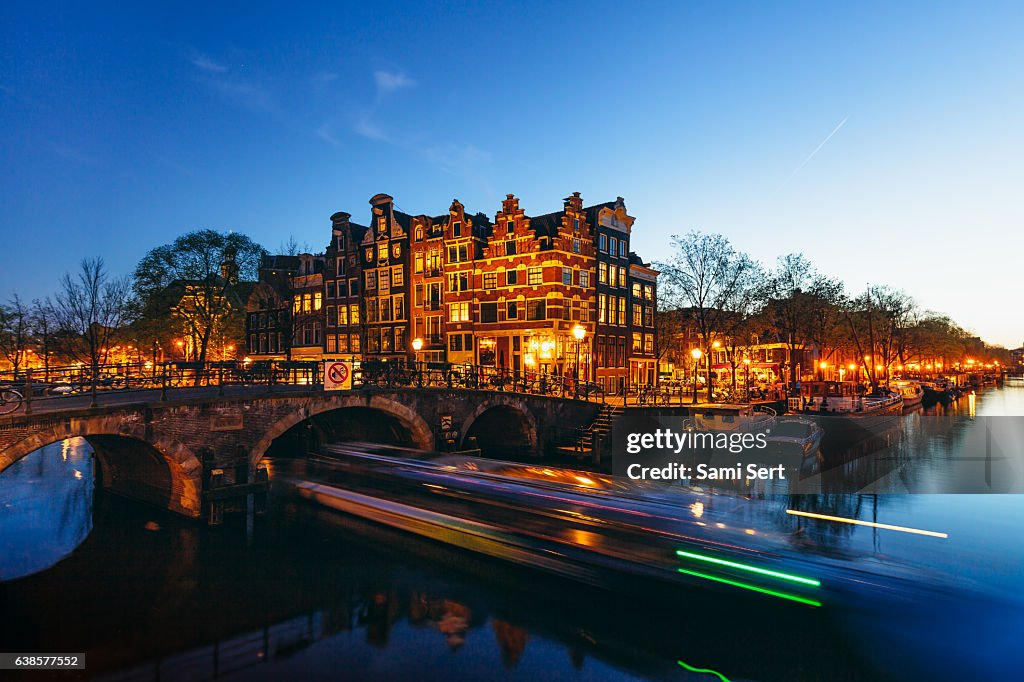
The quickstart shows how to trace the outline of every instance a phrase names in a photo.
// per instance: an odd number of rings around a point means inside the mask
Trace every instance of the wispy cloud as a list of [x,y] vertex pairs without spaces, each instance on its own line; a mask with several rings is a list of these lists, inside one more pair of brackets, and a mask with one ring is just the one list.
[[230,69],[227,65],[220,63],[205,55],[196,52],[190,59],[191,63],[198,68],[204,71],[212,73],[225,73]]
[[401,71],[376,70],[374,74],[375,81],[379,92],[384,93],[392,92],[398,89],[415,86],[416,82]]
[[313,74],[310,79],[314,85],[325,85],[335,81],[340,77],[338,73],[327,71],[320,71]]
[[424,156],[442,170],[449,172],[463,172],[467,167],[486,163],[491,160],[491,154],[471,144],[446,144],[429,146],[421,150]]
[[384,142],[393,143],[392,138],[376,123],[367,115],[362,115],[355,119],[353,126],[353,132],[363,137]]
[[325,122],[315,130],[315,134],[321,139],[335,146],[340,146],[341,144],[340,140],[335,136],[333,126],[329,122]]
[[825,145],[845,124],[849,118],[844,116],[844,118],[822,141],[803,161],[791,174],[787,180],[791,180]]
[[234,105],[251,110],[279,113],[277,105],[272,94],[268,89],[250,82],[223,78],[208,78],[202,80],[211,88]]
[[93,156],[86,153],[75,147],[51,139],[46,141],[46,143],[50,150],[64,159],[95,168],[100,168],[104,165],[101,160]]

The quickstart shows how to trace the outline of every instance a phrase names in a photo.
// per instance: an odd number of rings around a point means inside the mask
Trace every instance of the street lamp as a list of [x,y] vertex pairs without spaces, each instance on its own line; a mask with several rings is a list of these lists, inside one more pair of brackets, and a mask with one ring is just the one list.
[[749,383],[749,374],[751,361],[750,358],[745,356],[742,361],[744,365],[745,371],[745,375],[744,386],[746,394],[746,402],[750,402],[751,396],[750,388]]
[[825,372],[828,366],[828,362],[823,361],[821,362],[820,362],[819,366],[821,370],[821,378],[823,381],[827,379],[826,378]]
[[702,356],[702,351],[698,348],[691,349],[691,355],[694,361],[693,393],[693,404],[697,405],[697,380],[699,360]]
[[572,333],[576,340],[576,355],[574,371],[574,386],[577,399],[579,395],[579,376],[580,346],[586,334],[585,328],[581,325],[577,324],[572,330]]
[[422,348],[424,343],[422,338],[417,337],[412,340],[412,346],[414,353],[414,364],[418,366],[418,353]]

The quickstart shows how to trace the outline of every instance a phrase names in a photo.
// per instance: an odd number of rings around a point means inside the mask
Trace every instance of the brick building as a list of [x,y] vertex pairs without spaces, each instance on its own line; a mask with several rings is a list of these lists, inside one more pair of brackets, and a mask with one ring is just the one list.
[[332,239],[325,252],[325,297],[326,301],[325,316],[325,357],[336,358],[357,358],[361,356],[363,337],[363,312],[361,307],[362,269],[361,246],[369,228],[351,222],[349,213],[339,212],[331,216],[332,228]]
[[[654,383],[656,373],[654,330],[657,273],[630,251],[629,239],[634,221],[621,199],[585,208],[578,192],[564,199],[561,211],[529,217],[513,194],[507,195],[493,222],[483,213],[470,214],[457,199],[444,216],[410,215],[396,209],[393,197],[382,193],[371,198],[370,226],[357,225],[344,211],[332,215],[332,240],[310,274],[301,263],[291,277],[294,323],[292,353],[308,359],[346,357],[367,360],[467,363],[506,369],[510,372],[531,371],[580,377],[600,384],[613,393],[631,384]],[[317,327],[298,318],[306,314],[321,318],[319,356],[313,350]],[[323,287],[319,299],[313,289]]]

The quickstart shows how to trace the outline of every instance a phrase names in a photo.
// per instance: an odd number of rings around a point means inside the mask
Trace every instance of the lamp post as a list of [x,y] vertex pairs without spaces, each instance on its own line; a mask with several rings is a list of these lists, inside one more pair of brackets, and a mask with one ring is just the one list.
[[691,349],[691,355],[694,361],[693,388],[693,404],[696,405],[698,400],[697,395],[697,381],[699,360],[702,356],[702,351],[698,348]]
[[819,365],[821,372],[821,380],[826,380],[826,370],[828,366],[828,362],[822,361]]
[[422,338],[417,337],[412,340],[412,346],[414,353],[414,364],[418,370],[419,367],[418,354],[422,348],[424,343]]
[[745,370],[745,375],[744,386],[746,394],[746,402],[750,402],[751,398],[751,394],[750,390],[749,379],[750,366],[751,362],[750,358],[745,356],[743,359],[743,362]]
[[707,365],[707,369],[708,401],[711,402],[713,393],[713,385],[714,381],[712,371],[712,363],[716,356],[716,352],[721,346],[721,342],[717,340],[712,343],[712,349],[708,356]]
[[576,355],[574,371],[574,386],[576,399],[579,397],[579,376],[580,348],[581,344],[586,334],[585,328],[581,325],[578,324],[573,328],[572,333],[576,340]]

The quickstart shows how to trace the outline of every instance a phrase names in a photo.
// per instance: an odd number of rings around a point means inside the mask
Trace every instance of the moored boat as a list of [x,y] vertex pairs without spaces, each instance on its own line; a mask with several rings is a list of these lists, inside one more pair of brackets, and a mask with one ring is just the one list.
[[684,428],[702,431],[756,433],[769,429],[773,424],[776,417],[775,411],[765,406],[745,404],[720,404],[701,405],[693,409],[689,418],[684,424]]
[[921,383],[916,381],[904,380],[899,380],[891,383],[890,387],[902,397],[904,407],[909,407],[917,405],[921,403],[924,397],[924,390]]
[[810,381],[802,384],[799,396],[790,397],[788,401],[789,412],[816,415],[855,417],[880,416],[892,414],[899,414],[903,407],[903,397],[894,391],[880,387],[870,392],[865,392],[863,385],[853,382],[825,381]]
[[789,454],[798,454],[802,457],[810,454],[817,450],[824,434],[823,430],[815,420],[807,418],[795,417],[780,417],[771,430],[766,439],[767,447],[774,451]]

